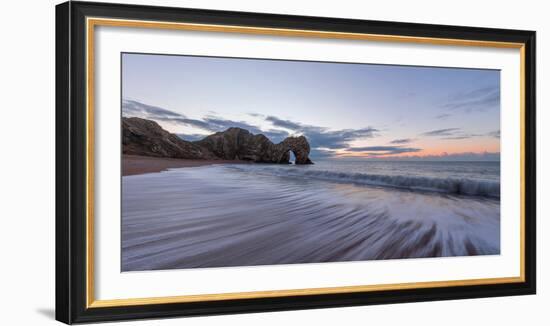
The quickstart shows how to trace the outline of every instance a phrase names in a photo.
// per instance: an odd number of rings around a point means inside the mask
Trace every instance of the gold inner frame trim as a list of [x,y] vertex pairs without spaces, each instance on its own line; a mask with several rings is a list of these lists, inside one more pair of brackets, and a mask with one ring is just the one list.
[[[94,308],[191,302],[280,297],[379,291],[460,286],[468,286],[525,282],[525,44],[521,43],[454,39],[354,33],[242,26],[131,20],[89,17],[86,20],[86,81],[87,97],[86,101],[87,135],[86,189],[87,193],[86,237],[86,308]],[[358,40],[385,42],[397,42],[438,45],[483,47],[519,49],[520,53],[520,180],[520,267],[520,277],[510,277],[420,282],[315,288],[227,293],[155,297],[103,300],[96,300],[94,293],[94,129],[94,38],[95,26],[105,26],[178,30],[251,34],[261,35]]]

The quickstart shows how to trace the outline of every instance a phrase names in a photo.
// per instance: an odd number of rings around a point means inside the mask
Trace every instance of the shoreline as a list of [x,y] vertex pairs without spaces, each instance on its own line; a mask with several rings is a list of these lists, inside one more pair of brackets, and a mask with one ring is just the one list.
[[251,162],[239,160],[210,160],[188,159],[166,158],[123,154],[122,159],[122,176],[127,176],[161,172],[167,169],[174,168],[195,167],[218,164],[251,164]]

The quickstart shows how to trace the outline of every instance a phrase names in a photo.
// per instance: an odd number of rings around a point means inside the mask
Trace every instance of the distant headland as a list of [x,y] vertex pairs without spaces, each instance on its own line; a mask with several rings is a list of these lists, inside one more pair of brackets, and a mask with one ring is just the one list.
[[164,129],[154,121],[135,117],[122,117],[122,153],[129,158],[138,156],[156,158],[175,159],[200,160],[216,162],[220,160],[220,163],[230,161],[240,162],[261,163],[290,164],[290,152],[292,151],[295,157],[295,164],[314,164],[309,157],[310,146],[305,136],[288,137],[276,145],[263,134],[253,134],[244,129],[233,127],[223,131],[215,133],[197,141],[186,141]]

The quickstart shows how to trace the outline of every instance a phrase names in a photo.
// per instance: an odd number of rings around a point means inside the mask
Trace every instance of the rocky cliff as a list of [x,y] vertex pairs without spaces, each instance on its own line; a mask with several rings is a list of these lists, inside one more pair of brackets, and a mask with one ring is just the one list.
[[276,144],[272,143],[267,137],[261,134],[255,135],[244,129],[238,128],[230,128],[222,132],[218,132],[203,139],[195,142],[185,141],[161,128],[156,122],[139,118],[122,118],[122,133],[123,153],[128,154],[148,156],[194,159],[211,159],[242,160],[260,163],[289,163],[291,150],[296,157],[295,164],[313,164],[309,158],[310,148],[308,141],[304,136],[286,138],[283,142]]
[[130,118],[122,117],[122,142],[123,154],[139,155],[146,156],[175,158],[190,159],[215,159],[216,157],[207,150],[195,144],[185,141],[161,128],[156,122],[149,120],[134,117]]
[[262,163],[289,163],[290,155],[290,151],[294,152],[296,159],[295,164],[313,164],[309,158],[310,147],[305,136],[295,137],[289,137],[279,144],[274,144],[265,136],[261,134],[255,135],[244,129],[238,128],[230,128],[225,131],[216,133],[194,143],[214,153],[219,158],[231,160],[244,160]]

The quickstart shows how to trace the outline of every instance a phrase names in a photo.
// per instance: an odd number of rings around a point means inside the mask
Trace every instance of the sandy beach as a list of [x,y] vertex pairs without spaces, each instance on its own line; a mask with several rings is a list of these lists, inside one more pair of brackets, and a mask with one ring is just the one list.
[[194,167],[217,164],[231,163],[234,164],[249,164],[245,161],[235,160],[202,160],[184,159],[166,158],[152,157],[133,155],[123,155],[122,160],[122,175],[125,176],[159,172],[171,168]]

